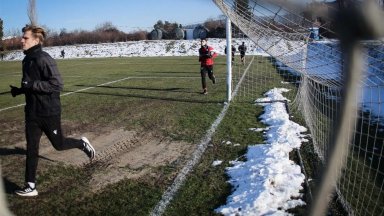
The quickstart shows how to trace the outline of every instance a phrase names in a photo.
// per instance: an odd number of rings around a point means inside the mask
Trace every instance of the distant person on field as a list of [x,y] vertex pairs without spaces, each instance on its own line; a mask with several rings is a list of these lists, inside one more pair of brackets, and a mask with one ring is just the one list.
[[[232,45],[231,48],[231,53],[232,61],[233,63],[235,59],[235,55],[236,49],[234,45]],[[225,47],[225,54],[227,54],[227,47]]]
[[1,60],[4,60],[4,49],[2,46],[0,49],[0,56]]
[[62,50],[61,51],[61,56],[64,60],[65,54],[65,53],[64,49]]
[[326,28],[325,27],[326,23],[324,19],[320,17],[317,17],[315,22],[318,26],[319,30],[318,35],[319,33],[319,39],[324,39],[328,37],[328,32]]
[[242,43],[238,48],[238,49],[240,53],[241,62],[244,64],[245,64],[245,55],[247,48],[244,42],[242,42]]
[[207,40],[208,39],[204,38],[202,39],[201,40],[201,46],[199,50],[199,61],[201,64],[201,69],[200,69],[202,85],[203,90],[202,94],[207,94],[206,74],[207,75],[208,73],[209,80],[210,78],[215,85],[216,81],[213,71],[214,59],[217,55],[218,54],[214,51],[213,47],[207,45]]
[[42,45],[46,35],[44,28],[28,25],[22,29],[23,35],[21,41],[22,46],[25,56],[22,62],[22,76],[20,88],[11,86],[11,93],[13,97],[21,94],[25,95],[26,104],[24,108],[25,116],[25,132],[27,145],[25,179],[25,187],[14,192],[21,196],[37,196],[36,183],[36,175],[38,163],[39,151],[39,144],[43,132],[48,138],[55,149],[60,151],[70,149],[77,148],[85,152],[90,159],[93,159],[95,155],[95,150],[85,136],[80,139],[66,138],[62,135],[61,122],[61,113],[60,92],[63,87],[63,82],[55,61],[50,55],[42,50]]

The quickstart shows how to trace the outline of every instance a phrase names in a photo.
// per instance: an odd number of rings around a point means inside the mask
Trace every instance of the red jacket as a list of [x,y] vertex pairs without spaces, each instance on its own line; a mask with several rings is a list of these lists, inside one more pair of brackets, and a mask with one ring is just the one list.
[[199,62],[201,62],[201,66],[210,66],[214,64],[213,58],[214,59],[218,55],[214,50],[212,47],[208,46],[202,46],[199,50]]

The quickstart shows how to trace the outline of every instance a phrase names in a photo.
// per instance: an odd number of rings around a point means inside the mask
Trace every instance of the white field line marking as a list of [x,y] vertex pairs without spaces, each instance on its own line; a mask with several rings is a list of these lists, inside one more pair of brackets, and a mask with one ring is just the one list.
[[[226,103],[221,112],[217,118],[213,123],[210,128],[200,142],[196,150],[193,152],[192,157],[183,168],[177,176],[171,186],[167,188],[167,189],[162,196],[162,199],[158,203],[153,210],[150,215],[153,216],[159,216],[163,214],[167,206],[173,198],[176,193],[183,184],[186,179],[186,177],[192,170],[195,165],[199,162],[207,147],[212,138],[212,136],[220,123],[223,119],[229,107],[230,103]],[[244,77],[253,61],[252,59],[245,71],[243,77]],[[238,86],[242,83],[238,82],[236,89],[238,89]],[[237,92],[236,90],[232,96],[234,97]]]
[[7,73],[1,74],[0,75],[0,76],[4,76],[15,75],[21,76],[21,73],[18,71],[8,71]]
[[[95,88],[97,87],[106,85],[122,81],[129,79],[149,79],[166,78],[181,78],[186,79],[184,78],[189,78],[193,79],[200,78],[200,76],[198,77],[128,77],[121,79],[97,85],[97,86],[90,87],[78,90],[75,91],[62,94],[61,95],[61,96],[65,96],[80,92]],[[20,104],[13,106],[0,109],[0,112],[11,109],[26,105],[25,104],[25,103],[21,104]]]
[[16,108],[22,106],[26,105],[25,104],[25,103],[21,104],[20,104],[13,106],[0,109],[0,112],[10,109]]
[[95,88],[97,87],[106,85],[122,81],[129,79],[131,79],[131,77],[125,77],[127,78],[123,78],[118,80],[108,82],[101,84],[95,86],[82,89],[71,92],[66,93],[61,95],[61,96],[65,96],[76,93],[84,91]]
[[[61,95],[61,96],[65,96],[80,92],[95,88],[97,87],[106,85],[122,81],[129,79],[131,79],[131,77],[127,77],[125,78],[113,81],[108,82],[91,87],[85,88],[71,92],[66,93],[62,94]],[[0,109],[0,112],[11,109],[19,107],[25,105],[25,103],[21,104],[20,104],[13,106]]]

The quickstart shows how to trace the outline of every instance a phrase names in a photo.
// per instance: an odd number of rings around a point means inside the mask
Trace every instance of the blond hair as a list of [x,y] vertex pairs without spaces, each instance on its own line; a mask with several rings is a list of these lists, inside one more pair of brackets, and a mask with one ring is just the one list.
[[39,39],[41,45],[43,43],[46,36],[46,33],[44,29],[38,26],[32,25],[26,25],[26,26],[22,28],[22,32],[24,33],[28,31],[30,31],[32,32],[32,36]]

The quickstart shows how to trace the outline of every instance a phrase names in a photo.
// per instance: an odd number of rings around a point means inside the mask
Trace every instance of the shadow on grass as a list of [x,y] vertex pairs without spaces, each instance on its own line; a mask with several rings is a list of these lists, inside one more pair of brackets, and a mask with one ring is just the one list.
[[[26,155],[27,151],[23,148],[17,147],[13,148],[0,148],[0,156],[17,155]],[[38,157],[42,159],[47,160],[53,162],[56,160],[53,160],[46,157],[39,155]]]
[[[15,155],[26,155],[26,150],[22,148],[17,147],[15,148],[0,148],[0,156]],[[14,194],[14,191],[20,189],[21,189],[17,184],[11,181],[6,177],[3,177],[3,182],[6,194]],[[41,156],[39,156],[39,158],[50,161],[55,161],[48,158]]]
[[26,150],[22,148],[16,147],[12,149],[4,148],[0,148],[0,156],[13,155],[26,155]]
[[4,95],[8,94],[11,95],[11,91],[7,91],[5,92],[0,92],[0,95]]
[[[182,71],[175,72],[171,71],[134,71],[137,72],[142,73],[159,74],[191,74],[195,73],[195,72],[187,71],[182,72]],[[200,69],[199,67],[197,71],[196,69],[196,73],[200,78]],[[193,78],[195,77],[193,76],[187,76]]]
[[122,87],[104,86],[93,86],[81,85],[77,85],[75,86],[82,87],[90,87],[101,88],[116,89],[133,90],[140,90],[157,91],[161,91],[178,92],[187,92],[185,91],[180,91],[184,88],[151,88],[133,87]]
[[8,178],[4,177],[3,178],[3,183],[5,191],[3,191],[7,194],[14,194],[15,190],[21,189],[17,184],[9,180]]
[[[77,92],[75,93],[79,94],[102,95],[107,96],[132,97],[137,98],[160,100],[168,101],[183,102],[199,103],[204,104],[219,103],[223,103],[225,102],[224,98],[223,100],[198,100],[194,99],[176,98],[159,97],[155,96],[138,95],[130,94],[117,94],[101,93],[97,93],[87,92],[81,91],[83,92]],[[166,91],[190,93],[195,93],[201,95],[201,97],[206,98],[206,95],[202,95],[200,91],[198,92],[176,91],[181,89],[183,88],[176,88],[160,89],[148,88],[144,88],[128,87],[130,88],[125,87],[121,87],[101,86],[94,86],[76,85],[78,86],[85,87],[106,88],[118,89],[131,90],[139,90],[160,91]],[[72,91],[63,91],[66,92],[74,92]]]

